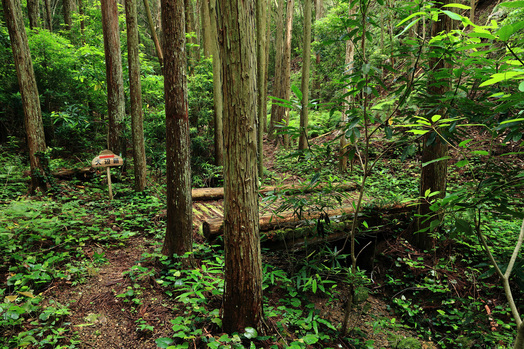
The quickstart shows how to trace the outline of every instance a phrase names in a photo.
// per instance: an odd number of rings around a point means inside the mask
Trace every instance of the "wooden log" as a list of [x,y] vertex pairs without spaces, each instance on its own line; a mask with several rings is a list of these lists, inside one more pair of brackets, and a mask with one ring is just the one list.
[[[263,187],[258,191],[262,194],[266,194],[272,192],[281,192],[288,195],[300,192],[305,193],[320,191],[328,187],[328,185],[306,186],[308,185],[294,184],[286,184],[288,185],[272,186]],[[192,197],[194,201],[218,200],[223,199],[224,191],[222,187],[218,187],[216,188],[196,188],[192,190]],[[334,183],[330,185],[337,191],[348,191],[355,190],[358,188],[356,184],[352,183]]]
[[[274,214],[263,215],[259,219],[259,228],[260,232],[266,232],[280,229],[291,228],[295,228],[303,226],[311,226],[315,224],[322,214],[321,212],[311,212],[305,213],[302,217],[298,218],[293,212],[284,212],[278,215]],[[205,220],[203,223],[202,228],[205,237],[210,241],[214,240],[223,233],[224,227],[223,217]],[[352,219],[354,215],[354,209],[351,205],[334,210],[330,210],[326,212],[331,221]],[[400,213],[408,210],[408,206],[392,206],[373,209],[373,211],[383,213]],[[345,218],[342,216],[350,216]]]

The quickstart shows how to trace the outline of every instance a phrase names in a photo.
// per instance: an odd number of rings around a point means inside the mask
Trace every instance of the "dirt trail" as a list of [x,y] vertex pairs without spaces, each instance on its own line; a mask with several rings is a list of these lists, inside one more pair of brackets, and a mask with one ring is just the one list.
[[[71,314],[66,321],[71,322],[72,330],[78,332],[75,339],[79,339],[79,348],[156,348],[155,339],[160,337],[169,336],[171,331],[170,319],[174,317],[172,313],[175,308],[173,304],[156,284],[153,280],[132,280],[122,272],[129,270],[139,260],[144,250],[144,245],[150,245],[144,239],[135,237],[130,239],[124,249],[103,250],[108,262],[90,271],[91,276],[87,278],[86,282],[77,286],[64,285],[58,286],[48,296],[61,304],[69,305]],[[154,331],[137,329],[140,324],[154,326]],[[116,297],[132,289],[134,296],[122,297]],[[86,249],[86,254],[91,256],[93,251]]]

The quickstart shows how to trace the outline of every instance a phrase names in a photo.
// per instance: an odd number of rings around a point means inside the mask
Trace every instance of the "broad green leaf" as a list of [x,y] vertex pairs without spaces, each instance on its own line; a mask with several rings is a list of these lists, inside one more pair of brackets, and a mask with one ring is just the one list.
[[459,143],[459,147],[465,148],[466,147],[466,143],[467,144],[473,140],[473,138],[469,138],[471,139],[466,139]]
[[410,132],[414,134],[423,135],[429,132],[429,130],[409,130],[406,132]]
[[467,10],[471,9],[471,7],[466,5],[455,3],[451,3],[453,4],[447,4],[441,7],[446,7],[457,8]]
[[524,81],[520,83],[519,86],[519,91],[524,92]]
[[498,30],[496,34],[498,34],[501,41],[507,41],[510,37],[515,31],[514,27],[511,25],[506,25],[504,26]]
[[430,164],[441,161],[447,160],[451,158],[450,156],[446,156],[436,159],[431,160],[422,164],[422,167],[425,167]]
[[495,36],[488,32],[471,32],[473,33],[469,33],[468,35],[473,38],[482,38],[491,40],[495,40],[496,38]]
[[524,1],[515,1],[511,2],[504,2],[499,5],[501,6],[511,8],[519,8],[524,7]]
[[436,229],[440,224],[440,220],[436,219],[436,220],[431,221],[430,226],[430,230],[432,230],[432,231]]
[[307,334],[306,336],[302,337],[303,341],[308,345],[311,345],[317,343],[319,339],[317,335],[311,334]]
[[440,115],[435,115],[431,117],[432,122],[434,123],[441,119],[442,116]]
[[452,19],[457,20],[461,20],[462,16],[459,15],[453,12],[445,10],[443,10],[441,11]]
[[249,339],[256,338],[258,335],[258,333],[256,329],[251,327],[246,327],[245,330],[244,336]]
[[155,340],[156,343],[158,347],[162,348],[166,348],[172,344],[173,343],[173,339],[165,337],[161,338],[159,338]]
[[482,87],[492,85],[497,83],[503,81],[509,80],[522,75],[524,72],[520,71],[508,71],[510,72],[499,73],[493,74],[490,79],[480,84],[479,87]]
[[487,151],[481,150],[477,150],[479,151],[472,151],[473,154],[484,156],[489,155],[489,152]]
[[469,163],[469,160],[465,159],[463,160],[461,160],[456,163],[456,166],[460,168],[460,167],[464,167],[465,166]]

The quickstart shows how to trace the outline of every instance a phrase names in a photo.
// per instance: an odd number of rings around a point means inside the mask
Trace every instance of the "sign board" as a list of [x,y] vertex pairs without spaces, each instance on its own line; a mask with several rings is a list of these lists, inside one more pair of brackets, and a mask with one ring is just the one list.
[[103,150],[100,154],[92,160],[92,167],[96,168],[99,167],[120,166],[123,165],[123,159],[109,150]]

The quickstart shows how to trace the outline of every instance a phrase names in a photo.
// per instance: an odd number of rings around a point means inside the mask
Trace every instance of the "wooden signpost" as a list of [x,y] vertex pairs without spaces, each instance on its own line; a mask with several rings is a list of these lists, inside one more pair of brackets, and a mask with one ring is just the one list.
[[120,156],[116,155],[110,150],[103,150],[99,155],[92,160],[91,164],[93,168],[102,167],[106,167],[107,169],[108,186],[109,190],[109,197],[111,201],[113,199],[112,188],[111,180],[110,167],[115,166],[119,166],[123,165],[123,160]]

